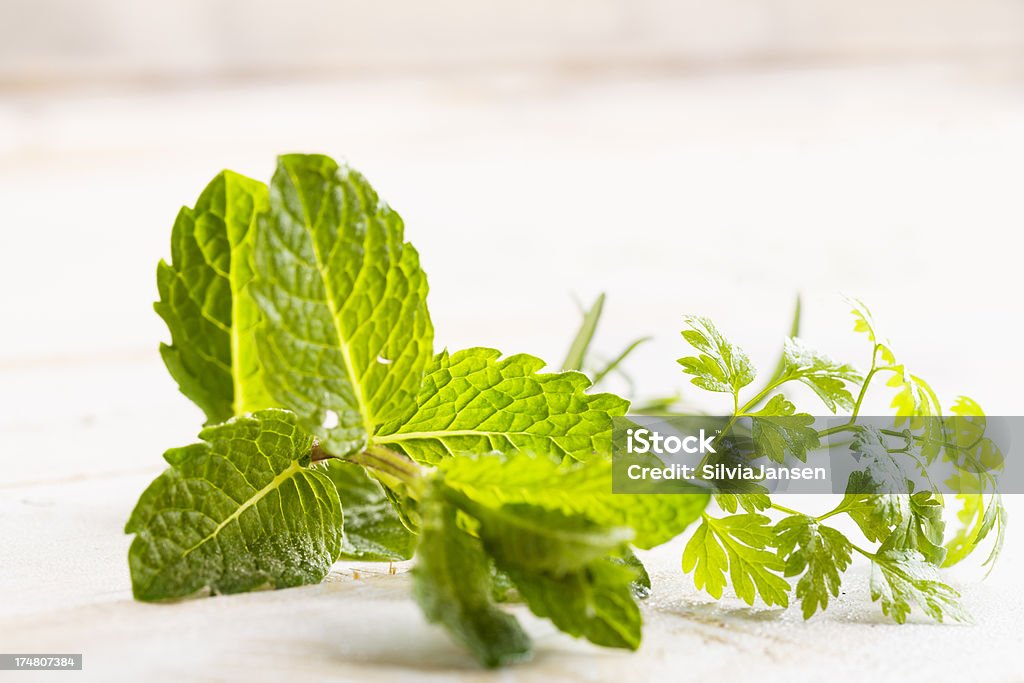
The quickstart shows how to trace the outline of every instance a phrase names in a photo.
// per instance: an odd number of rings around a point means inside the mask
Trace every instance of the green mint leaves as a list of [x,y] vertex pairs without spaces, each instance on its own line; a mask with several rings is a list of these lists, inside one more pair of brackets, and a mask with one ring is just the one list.
[[491,667],[512,663],[530,657],[531,641],[514,617],[497,608],[492,599],[493,590],[491,564],[480,540],[461,528],[458,522],[458,509],[445,502],[442,490],[438,487],[422,505],[421,545],[414,571],[414,595],[428,620],[442,624],[456,640],[462,643],[485,665]]
[[604,525],[631,528],[634,535],[631,543],[640,548],[652,548],[675,538],[699,518],[708,501],[708,496],[695,493],[684,495],[662,494],[612,494],[612,463],[607,460],[581,463],[560,463],[550,458],[520,454],[510,457],[452,458],[441,464],[448,485],[475,501],[513,504],[526,503],[566,514],[583,516]]
[[[609,646],[635,648],[641,639],[636,587],[650,580],[628,548],[632,541],[646,548],[674,537],[699,515],[707,498],[613,496],[610,491],[612,418],[626,414],[628,402],[609,393],[590,393],[591,381],[581,372],[542,373],[543,360],[481,348],[434,354],[432,325],[426,303],[427,281],[416,250],[404,240],[404,224],[360,174],[318,154],[281,156],[269,186],[227,171],[216,177],[192,208],[183,209],[172,232],[172,260],[158,266],[159,314],[167,321],[172,343],[161,350],[171,375],[208,416],[200,443],[166,452],[169,468],[144,492],[125,530],[135,535],[129,555],[134,593],[139,600],[155,601],[318,582],[338,557],[380,562],[416,558],[415,594],[429,620],[440,622],[487,666],[529,657],[531,644],[515,619],[494,605],[494,595],[508,591],[567,632]],[[574,353],[582,364],[600,309],[598,305],[590,331]]]
[[252,291],[264,316],[256,334],[270,392],[279,406],[295,411],[303,425],[334,455],[340,458],[363,448],[376,426],[403,413],[418,391],[422,372],[432,354],[433,329],[426,305],[427,284],[416,250],[405,241],[402,219],[384,203],[361,175],[317,154],[281,156],[270,187],[270,211],[261,217],[254,252],[255,281]]
[[[565,632],[603,646],[636,649],[640,642],[641,615],[636,603],[637,585],[647,575],[626,546],[634,533],[627,527],[602,524],[587,516],[563,512],[560,506],[473,498],[451,485],[456,481],[486,481],[509,462],[521,474],[540,459],[523,455],[506,462],[500,455],[464,459],[462,466],[439,470],[429,482],[421,506],[424,528],[414,573],[417,598],[429,619],[441,623],[486,665],[493,666],[524,657],[526,637],[511,616],[498,610],[493,603],[494,576],[501,575],[535,615],[548,619]],[[504,643],[495,643],[483,636],[489,631],[503,633]]]
[[178,383],[181,390],[205,412],[208,425],[221,422],[235,415],[273,406],[262,380],[262,368],[256,352],[254,330],[258,315],[250,290],[253,273],[251,259],[256,220],[268,205],[267,188],[261,183],[226,170],[214,178],[200,196],[193,208],[181,208],[171,233],[172,261],[158,263],[157,278],[160,300],[154,306],[171,331],[172,345],[162,344],[160,350],[168,370]]
[[484,348],[472,348],[451,354],[445,351],[437,355],[427,369],[414,409],[399,418],[382,425],[373,438],[375,443],[396,445],[418,462],[432,465],[456,454],[522,451],[585,461],[610,455],[612,426],[611,417],[625,415],[629,402],[611,394],[589,394],[590,380],[578,372],[540,373],[545,364],[541,359],[522,354],[501,359],[500,351]]
[[340,553],[342,538],[342,513],[337,493],[329,477],[308,467],[313,440],[296,426],[294,415],[282,410],[265,410],[206,429],[200,433],[201,443],[169,450],[164,457],[171,466],[146,489],[126,525],[126,532],[137,534],[128,553],[135,597],[142,600],[162,600],[186,597],[205,590],[215,593],[238,593],[269,586],[277,588],[320,582]]

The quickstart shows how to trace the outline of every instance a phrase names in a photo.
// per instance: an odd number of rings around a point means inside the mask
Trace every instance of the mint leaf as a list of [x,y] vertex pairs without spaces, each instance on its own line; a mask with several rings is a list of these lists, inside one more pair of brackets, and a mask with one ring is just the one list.
[[960,595],[956,590],[937,580],[938,574],[934,565],[927,562],[921,554],[912,550],[889,550],[874,555],[870,582],[872,601],[881,601],[882,612],[901,624],[905,622],[913,604],[917,604],[928,615],[939,622],[951,621],[969,623],[972,619],[959,603]]
[[515,568],[530,572],[545,572],[554,576],[560,576],[578,570],[596,560],[622,551],[633,536],[633,531],[625,527],[605,527],[583,516],[573,515],[524,503],[516,503],[490,507],[460,495],[456,504],[479,522],[479,535],[485,547],[503,571]]
[[816,420],[809,414],[795,412],[795,406],[779,393],[770,399],[762,410],[748,414],[751,419],[752,440],[759,456],[767,457],[774,462],[783,463],[787,453],[805,462],[808,450],[819,447],[818,433],[812,426]]
[[531,652],[530,639],[513,616],[503,612],[493,604],[490,562],[479,541],[460,528],[457,519],[457,510],[445,502],[436,485],[421,506],[422,525],[416,565],[413,571],[414,595],[428,620],[442,624],[455,639],[467,647],[481,663],[492,668],[529,658]]
[[800,600],[804,618],[808,619],[820,608],[823,612],[828,606],[830,595],[838,598],[842,574],[850,564],[852,547],[847,538],[839,531],[823,525],[813,518],[805,515],[792,515],[779,522],[774,528],[775,538],[773,543],[785,565],[784,573],[786,577],[800,576],[795,589],[796,597]]
[[265,388],[252,334],[259,315],[250,295],[249,286],[253,276],[251,253],[256,220],[267,205],[267,187],[261,183],[226,170],[215,177],[201,194],[193,208],[183,207],[177,216],[171,236],[172,258],[170,264],[161,260],[156,271],[160,299],[153,307],[170,329],[172,344],[161,344],[160,351],[166,366],[183,393],[205,412],[208,424],[221,422],[235,415],[273,406]]
[[257,340],[269,390],[279,404],[296,412],[304,427],[320,439],[324,449],[339,458],[361,449],[377,425],[404,413],[413,402],[424,369],[432,353],[433,330],[426,305],[427,282],[414,247],[404,241],[402,219],[384,203],[361,175],[319,155],[288,155],[280,158],[270,188],[270,211],[260,223],[254,250],[257,277],[252,292],[265,318],[257,328]]
[[788,606],[789,583],[777,574],[784,570],[785,565],[778,555],[768,550],[773,540],[769,517],[749,513],[720,518],[704,516],[702,523],[685,547],[682,559],[682,568],[685,573],[693,572],[695,585],[717,599],[721,599],[728,572],[736,595],[751,606],[758,594],[767,605]]
[[611,452],[612,416],[624,415],[629,402],[610,394],[586,394],[591,382],[583,375],[575,372],[540,374],[545,362],[524,353],[500,359],[501,353],[495,349],[471,348],[451,354],[445,351],[435,357],[427,371],[413,410],[402,417],[383,424],[373,438],[374,443],[398,446],[412,458],[422,463],[435,464],[454,454],[524,451],[583,460]]
[[277,588],[320,582],[341,550],[342,514],[336,490],[325,474],[308,468],[312,438],[298,428],[293,414],[272,408],[204,429],[199,435],[203,442],[167,451],[164,457],[171,466],[144,491],[126,526],[126,533],[136,534],[128,553],[135,598],[149,601],[187,597],[208,588],[213,593],[238,593],[266,586]]
[[448,486],[483,504],[527,503],[573,515],[584,516],[602,525],[631,527],[636,534],[633,543],[642,548],[651,548],[675,538],[700,516],[710,497],[705,493],[667,494],[612,494],[612,462],[598,460],[584,464],[574,463],[560,464],[546,457],[517,454],[508,457],[494,456],[464,457],[446,459],[440,466]]
[[381,484],[360,466],[331,458],[325,464],[325,473],[334,483],[345,515],[344,536],[340,556],[363,561],[391,561],[406,560],[412,557],[416,542],[415,535],[407,529]]
[[609,557],[609,561],[613,563],[630,569],[635,574],[630,584],[633,597],[639,600],[650,597],[652,590],[652,585],[650,577],[645,567],[632,551],[627,549],[622,555]]
[[579,569],[560,576],[528,572],[516,567],[509,567],[508,572],[523,599],[535,615],[550,619],[560,630],[576,637],[583,637],[597,645],[635,650],[640,646],[642,618],[634,597],[633,587],[637,573],[631,568],[607,559],[599,559]]
[[683,338],[701,354],[682,358],[677,361],[683,368],[684,372],[693,376],[690,383],[709,391],[736,394],[743,387],[751,383],[756,378],[756,371],[744,351],[727,340],[709,319],[698,316],[685,316],[684,321],[691,329],[682,332]]
[[799,381],[812,389],[834,414],[838,408],[853,409],[854,400],[846,384],[857,385],[863,381],[862,377],[851,365],[838,363],[805,345],[799,338],[787,339],[784,346],[784,367],[783,378],[788,381],[793,380]]

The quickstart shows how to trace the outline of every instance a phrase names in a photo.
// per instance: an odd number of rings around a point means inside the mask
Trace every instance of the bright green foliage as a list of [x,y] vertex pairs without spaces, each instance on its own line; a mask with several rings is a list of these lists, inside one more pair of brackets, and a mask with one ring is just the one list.
[[445,502],[442,496],[435,492],[424,501],[421,512],[423,521],[417,555],[418,561],[414,569],[414,595],[428,620],[440,623],[482,663],[490,667],[500,666],[528,658],[531,653],[531,641],[514,617],[503,612],[493,604],[490,562],[479,540],[471,536],[458,525],[456,509]]
[[522,354],[500,359],[501,353],[495,349],[471,348],[451,354],[443,351],[434,358],[424,378],[414,410],[382,426],[372,440],[376,443],[397,446],[420,463],[435,464],[452,455],[478,453],[523,451],[584,461],[608,456],[611,447],[612,417],[625,414],[629,402],[611,394],[587,394],[590,382],[584,375],[574,372],[540,374],[544,361]]
[[891,407],[895,408],[897,417],[905,418],[913,425],[909,418],[936,416],[941,415],[941,408],[930,387],[924,380],[906,371],[905,366],[894,366],[897,370],[885,384],[898,390],[892,400]]
[[745,352],[727,340],[709,319],[697,316],[688,316],[683,319],[691,329],[682,331],[683,338],[699,352],[699,356],[684,357],[678,360],[685,373],[692,375],[691,383],[705,390],[735,394],[743,387],[751,383],[756,378],[756,372]]
[[[1001,467],[1003,455],[990,439],[984,437],[986,424],[983,410],[977,402],[965,396],[960,396],[949,410],[959,418],[952,423],[957,427],[956,433],[944,435],[946,439],[966,448],[956,455],[956,461],[963,469],[958,483],[962,492],[956,496],[963,503],[958,513],[959,527],[946,546],[948,552],[943,566],[950,566],[963,560],[995,529],[996,535],[992,548],[984,563],[991,568],[1001,551],[1005,538],[1005,529],[1008,516],[1000,494],[993,492],[989,497],[986,505],[984,494],[988,483],[987,469]],[[965,483],[968,478],[973,479],[973,487]]]
[[394,561],[411,559],[416,541],[415,535],[407,529],[380,483],[361,466],[333,459],[326,462],[324,472],[334,482],[345,516],[344,535],[341,556],[362,561]]
[[846,384],[858,385],[864,378],[850,365],[838,363],[808,347],[801,340],[793,338],[786,341],[784,348],[784,368],[783,377],[787,380],[797,380],[812,389],[833,413],[839,408],[852,409],[854,400]]
[[800,576],[795,589],[796,597],[800,600],[804,618],[809,619],[818,609],[825,610],[829,602],[829,596],[838,597],[842,574],[850,564],[852,547],[846,537],[838,531],[819,523],[815,518],[804,515],[793,515],[783,519],[774,528],[775,538],[773,542],[779,556],[785,564],[784,573],[786,577]]
[[[697,353],[678,360],[696,387],[732,395],[735,411],[724,430],[749,417],[756,454],[781,463],[789,456],[808,462],[824,434],[778,388],[799,381],[813,390],[831,411],[849,410],[851,420],[826,431],[851,435],[862,468],[852,474],[840,506],[815,518],[773,503],[765,488],[753,481],[713,496],[728,517],[707,515],[708,493],[662,494],[612,494],[611,420],[626,413],[628,401],[597,392],[583,373],[605,296],[587,312],[560,373],[541,374],[542,360],[480,348],[434,355],[425,276],[398,215],[384,204],[362,176],[320,155],[281,156],[270,187],[227,171],[216,177],[191,209],[182,209],[173,229],[171,262],[158,265],[159,312],[172,339],[160,352],[182,391],[203,409],[210,424],[199,443],[165,453],[171,467],[145,490],[125,529],[135,535],[128,558],[136,597],[150,601],[318,582],[338,556],[367,560],[405,560],[415,551],[414,592],[428,620],[441,623],[485,665],[496,666],[529,657],[531,643],[517,621],[494,603],[517,598],[565,632],[604,646],[637,649],[641,639],[638,600],[651,592],[650,578],[628,544],[648,548],[669,541],[700,518],[681,560],[699,587],[720,598],[728,584],[744,602],[788,606],[791,577],[806,618],[828,607],[855,552],[872,560],[871,596],[899,623],[915,603],[937,620],[967,620],[954,590],[937,580],[937,565],[957,562],[994,534],[993,561],[1003,543],[1006,512],[988,473],[1003,463],[976,402],[961,398],[953,414],[979,418],[942,426],[940,402],[928,384],[899,365],[865,307],[854,300],[855,327],[872,343],[871,366],[866,376],[807,347],[799,340],[800,302],[777,369],[763,388],[740,400],[757,373],[747,356],[704,317],[687,316],[684,337]],[[902,468],[916,457],[927,463],[940,456],[966,466],[961,528],[946,542],[941,498],[929,490],[913,493]],[[886,373],[904,433],[866,429],[855,422],[869,383]],[[877,552],[857,547],[821,520],[842,513],[856,521]],[[616,369],[642,338],[593,374],[595,383]],[[774,527],[766,513],[787,515]]]
[[707,493],[667,494],[612,494],[612,464],[607,461],[559,464],[550,458],[518,454],[507,458],[496,456],[450,458],[441,464],[447,484],[476,502],[508,504],[525,503],[571,515],[584,516],[602,525],[628,527],[635,532],[634,544],[642,548],[651,548],[675,538],[700,516],[708,501]]
[[769,518],[763,515],[747,513],[721,518],[706,516],[686,546],[682,559],[683,572],[693,572],[695,584],[717,599],[722,597],[727,571],[736,595],[751,606],[758,594],[767,605],[788,606],[789,583],[779,575],[786,567],[780,557],[768,549],[774,540]]
[[171,466],[144,491],[126,526],[126,532],[136,534],[129,552],[134,596],[141,600],[162,600],[186,597],[208,588],[213,593],[239,593],[267,586],[278,588],[320,582],[340,552],[342,535],[342,514],[336,490],[326,475],[308,468],[312,439],[296,426],[293,414],[278,410],[265,410],[202,430],[200,443],[167,451],[164,457]]
[[535,615],[550,619],[560,630],[577,637],[583,637],[597,645],[635,650],[640,645],[642,617],[634,598],[636,571],[611,559],[598,559],[572,572],[558,576],[540,573],[530,574],[516,568],[510,568],[509,573],[523,599]]
[[943,564],[947,552],[943,544],[945,525],[942,515],[942,500],[931,491],[922,491],[906,497],[908,502],[906,516],[897,522],[892,532],[884,541],[881,550],[895,549],[904,550],[916,550],[930,563],[938,566]]
[[895,357],[892,351],[888,340],[879,335],[871,312],[863,303],[856,299],[848,298],[847,302],[852,306],[851,312],[855,318],[854,331],[865,334],[873,347],[873,360],[882,364],[891,365],[895,363]]
[[253,276],[251,253],[256,220],[267,204],[267,189],[264,184],[226,170],[215,177],[202,193],[193,208],[182,207],[175,222],[171,236],[172,258],[170,264],[160,261],[156,272],[160,300],[153,306],[171,331],[172,345],[161,344],[160,351],[166,365],[182,391],[206,413],[208,424],[221,422],[235,415],[273,406],[265,388],[252,334],[259,315],[248,290]]
[[856,522],[867,539],[873,542],[885,540],[891,532],[892,528],[904,522],[910,515],[910,487],[905,474],[900,465],[886,449],[881,435],[876,429],[868,427],[858,432],[851,445],[851,450],[859,454],[862,468],[850,474],[844,499],[839,507]]
[[781,394],[777,394],[759,411],[747,414],[751,417],[752,440],[758,454],[778,463],[783,463],[786,454],[790,454],[806,463],[807,451],[819,447],[819,438],[817,432],[812,426],[815,418],[807,413],[795,413],[795,406]]
[[257,273],[252,292],[265,317],[256,330],[261,360],[266,370],[267,385],[276,402],[298,414],[301,424],[318,438],[326,450],[339,458],[363,448],[378,424],[403,414],[413,402],[424,370],[432,354],[433,329],[426,305],[427,283],[416,250],[403,240],[403,220],[380,199],[360,174],[318,154],[281,156],[270,187],[270,208],[258,228],[254,258]]
[[597,560],[623,551],[626,543],[632,539],[633,531],[626,527],[605,527],[585,517],[568,515],[559,511],[523,503],[513,503],[492,507],[479,504],[465,497],[459,505],[479,522],[479,535],[489,553],[503,570],[518,569],[561,576],[579,569]]
[[528,644],[514,619],[493,607],[494,598],[507,599],[514,590],[536,615],[550,619],[560,630],[605,646],[635,649],[640,643],[641,614],[634,600],[646,574],[634,556],[623,545],[632,533],[627,529],[602,526],[582,516],[571,517],[560,512],[522,503],[480,503],[447,485],[446,473],[440,471],[428,484],[421,506],[423,525],[415,571],[417,597],[429,619],[441,622],[487,666],[522,657],[528,652]]
[[996,534],[992,549],[983,564],[991,568],[1002,549],[1005,539],[1005,531],[1008,515],[1000,494],[992,494],[986,504],[984,495],[980,493],[966,493],[955,496],[961,503],[961,508],[957,514],[960,526],[945,546],[947,553],[942,566],[949,567],[967,558],[994,529]]
[[650,577],[645,567],[632,551],[627,549],[621,556],[614,556],[607,559],[613,563],[630,569],[634,575],[630,585],[633,596],[640,600],[648,598],[651,594],[652,590],[652,585]]
[[739,508],[749,513],[754,513],[769,509],[772,504],[766,489],[758,483],[747,482],[743,484],[751,491],[744,493],[733,493],[717,492],[714,496],[714,500],[723,511],[734,514]]
[[913,604],[917,604],[924,612],[937,621],[970,622],[971,618],[959,603],[959,593],[947,585],[939,581],[936,568],[919,553],[912,550],[889,550],[875,555],[872,562],[871,587],[872,600],[881,602],[882,612],[901,624],[905,622]]

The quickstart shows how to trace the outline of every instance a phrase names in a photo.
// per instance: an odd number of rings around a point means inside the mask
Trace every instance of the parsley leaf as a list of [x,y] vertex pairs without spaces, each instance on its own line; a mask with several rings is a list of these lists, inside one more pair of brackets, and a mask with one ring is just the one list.
[[261,366],[257,357],[253,331],[259,315],[248,289],[253,275],[251,255],[256,219],[267,203],[267,187],[262,183],[225,170],[215,177],[201,194],[193,208],[183,207],[177,216],[171,236],[172,256],[171,263],[160,260],[157,270],[157,281],[160,299],[153,307],[168,325],[172,340],[171,345],[161,344],[160,353],[170,373],[178,383],[181,391],[205,412],[208,425],[223,421],[235,415],[274,406],[264,386]]
[[881,546],[881,550],[896,549],[905,550],[909,549],[918,551],[928,562],[937,566],[942,565],[946,555],[946,550],[943,544],[945,525],[942,515],[943,508],[941,500],[931,491],[921,491],[907,497],[906,515],[896,526]]
[[854,298],[847,298],[847,302],[852,306],[851,312],[855,318],[854,331],[862,333],[866,335],[874,348],[873,359],[881,360],[884,364],[891,365],[895,363],[895,357],[891,349],[889,341],[878,333],[873,317],[869,309],[860,301]]
[[717,599],[721,598],[728,570],[735,594],[750,606],[758,594],[767,605],[788,606],[789,583],[777,574],[786,568],[780,556],[766,549],[772,545],[773,536],[769,518],[763,515],[747,513],[721,518],[715,518],[705,515],[701,524],[686,545],[682,558],[682,568],[685,573],[693,572],[695,585]]
[[812,389],[834,414],[838,408],[851,409],[854,403],[852,396],[846,385],[851,384],[856,385],[863,381],[862,377],[851,365],[838,363],[805,345],[800,339],[792,338],[785,341],[784,352],[784,367],[783,378],[787,380],[797,380]]
[[736,394],[743,387],[751,383],[756,378],[756,372],[747,355],[740,347],[734,345],[726,339],[709,319],[698,316],[685,316],[684,321],[691,329],[682,331],[683,338],[699,352],[700,356],[691,356],[682,358],[677,361],[683,368],[684,372],[693,376],[690,383],[709,391]]
[[888,550],[873,556],[870,584],[873,601],[880,601],[883,613],[891,617],[898,623],[905,623],[913,604],[917,604],[924,612],[937,621],[971,622],[971,617],[959,603],[960,594],[949,586],[937,580],[937,569],[915,550]]
[[403,220],[385,204],[361,175],[320,155],[288,155],[280,158],[270,188],[270,209],[261,222],[253,251],[257,276],[252,291],[264,317],[257,329],[257,340],[269,390],[279,405],[295,411],[304,427],[319,438],[325,449],[339,458],[363,448],[377,425],[404,413],[413,402],[424,369],[432,353],[433,330],[426,304],[427,282],[415,249],[403,240]]
[[816,418],[806,413],[795,413],[795,406],[779,393],[771,398],[762,410],[747,414],[751,419],[751,437],[758,455],[766,457],[775,462],[782,463],[788,453],[806,463],[807,452],[819,446],[818,432],[813,427]]
[[323,473],[308,468],[312,438],[299,429],[293,414],[273,408],[205,429],[199,434],[203,442],[167,451],[164,457],[171,466],[144,491],[124,530],[135,535],[128,554],[135,598],[149,601],[187,597],[208,588],[212,593],[246,592],[268,585],[278,588],[320,582],[340,552],[342,535],[342,513],[335,487]]
[[583,460],[611,453],[612,416],[625,415],[629,402],[611,394],[587,394],[590,382],[583,374],[575,372],[539,373],[545,362],[523,353],[502,359],[499,351],[485,348],[471,348],[451,354],[445,351],[436,356],[427,370],[414,408],[403,416],[382,425],[373,438],[374,443],[398,446],[412,458],[422,463],[435,464],[455,454],[524,451]]
[[714,494],[715,503],[723,510],[730,513],[735,513],[738,509],[742,509],[746,512],[753,513],[769,509],[772,504],[766,489],[762,485],[755,482],[739,482],[730,485],[734,489],[746,489],[744,493],[731,493],[719,491]]
[[823,611],[827,608],[830,595],[838,598],[842,574],[850,564],[852,547],[846,537],[837,530],[821,524],[812,517],[804,515],[792,515],[781,520],[774,528],[775,538],[773,543],[785,564],[784,574],[788,577],[802,575],[795,588],[796,597],[800,600],[804,618],[809,619],[819,608]]

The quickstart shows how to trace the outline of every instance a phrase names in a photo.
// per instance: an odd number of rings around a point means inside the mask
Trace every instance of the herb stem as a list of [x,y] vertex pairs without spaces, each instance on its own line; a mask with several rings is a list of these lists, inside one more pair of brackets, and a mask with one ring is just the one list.
[[400,481],[412,490],[416,490],[423,476],[422,468],[405,455],[380,445],[372,445],[362,451],[348,457],[347,460],[356,463],[380,473],[394,478]]
[[791,515],[808,516],[806,514],[785,506],[780,505],[776,503],[772,503],[771,508],[778,511]]

